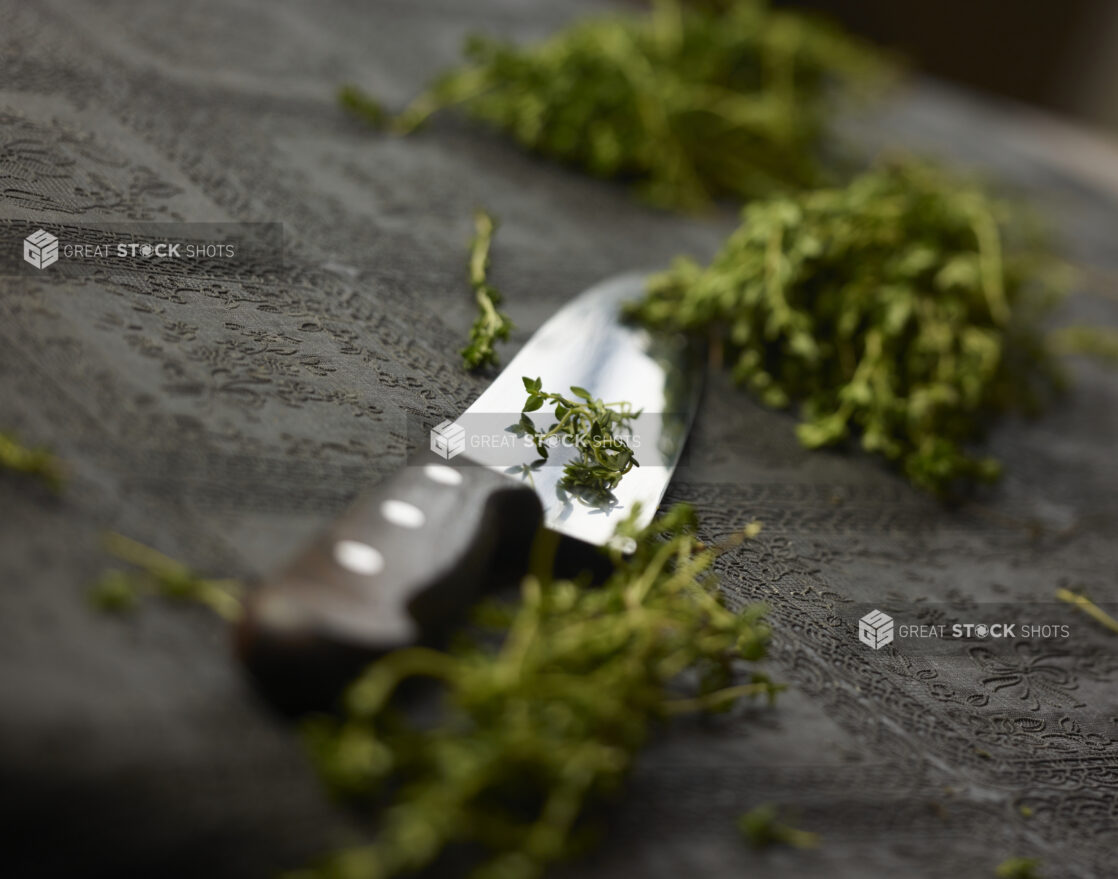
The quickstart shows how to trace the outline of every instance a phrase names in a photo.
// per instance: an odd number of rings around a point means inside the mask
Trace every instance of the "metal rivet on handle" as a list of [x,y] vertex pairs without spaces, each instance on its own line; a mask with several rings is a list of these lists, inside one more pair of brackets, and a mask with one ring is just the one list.
[[411,504],[400,500],[392,499],[382,503],[380,509],[382,515],[392,524],[406,528],[418,528],[424,525],[426,521],[426,517],[422,510]]
[[463,481],[463,476],[459,471],[447,465],[435,464],[429,464],[424,467],[424,474],[430,479],[441,484],[453,486],[460,485]]
[[341,540],[334,544],[334,558],[339,565],[354,573],[370,576],[378,573],[385,568],[385,560],[381,553],[370,545],[355,540]]

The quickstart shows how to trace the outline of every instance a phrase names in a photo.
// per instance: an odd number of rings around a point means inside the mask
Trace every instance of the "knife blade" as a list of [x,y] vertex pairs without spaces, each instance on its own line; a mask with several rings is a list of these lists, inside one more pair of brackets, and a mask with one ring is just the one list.
[[[603,281],[576,297],[546,321],[477,400],[459,418],[436,425],[429,448],[411,459],[401,471],[365,495],[280,571],[251,592],[236,632],[236,651],[266,694],[281,707],[296,710],[324,703],[365,663],[377,655],[431,638],[457,620],[503,572],[518,578],[527,568],[529,549],[541,525],[577,547],[607,544],[620,522],[639,507],[638,524],[650,522],[676,468],[697,407],[703,377],[702,352],[685,338],[655,336],[622,320],[622,305],[642,295],[646,275],[629,273]],[[544,389],[566,394],[575,385],[608,402],[627,401],[642,412],[630,425],[628,440],[640,464],[626,474],[606,501],[590,502],[562,487],[563,465],[576,451],[560,445],[542,465],[533,444],[515,431],[527,395],[522,378],[540,378]],[[542,409],[530,415],[541,429],[555,419]]]
[[[522,377],[541,378],[544,389],[566,394],[573,385],[585,388],[595,397],[609,401],[626,401],[642,412],[630,431],[639,445],[635,450],[639,465],[622,478],[609,505],[594,505],[581,502],[558,485],[563,475],[561,466],[573,449],[533,473],[532,482],[543,508],[544,525],[565,535],[600,546],[611,540],[617,525],[639,504],[638,524],[647,524],[652,518],[675,469],[698,402],[703,370],[697,347],[681,337],[659,337],[621,320],[621,306],[642,296],[646,274],[627,273],[596,284],[551,317],[457,422],[476,433],[475,423],[488,422],[492,428],[515,418],[527,398]],[[512,447],[493,443],[468,449],[464,454],[472,461],[513,477],[539,458],[532,444],[523,442]],[[538,427],[545,427],[554,417],[543,412],[532,415]]]

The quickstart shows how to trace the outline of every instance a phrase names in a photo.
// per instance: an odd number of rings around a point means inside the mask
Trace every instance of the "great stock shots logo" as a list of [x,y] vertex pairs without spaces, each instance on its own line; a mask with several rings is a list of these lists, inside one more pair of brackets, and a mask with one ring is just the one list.
[[430,449],[445,460],[452,459],[465,450],[466,440],[464,428],[448,419],[435,426],[430,433]]
[[58,238],[42,229],[40,229],[23,239],[23,259],[37,269],[45,269],[58,261],[59,255],[59,249]]
[[857,637],[861,643],[876,651],[889,645],[910,655],[959,654],[974,649],[1016,649],[1022,642],[1041,641],[1067,643],[1083,633],[1073,632],[1073,622],[1066,621],[1068,612],[1067,599],[1056,602],[969,602],[960,607],[950,603],[938,604],[921,600],[892,603],[889,614],[871,605],[851,609],[851,623],[861,613],[856,621]]
[[876,608],[859,620],[858,630],[859,640],[874,649],[879,649],[891,643],[894,637],[894,619]]
[[27,221],[0,218],[0,276],[28,276],[50,268],[55,280],[102,275],[106,272],[174,275],[178,277],[189,275],[208,278],[247,278],[276,277],[284,271],[282,223],[197,222],[169,223],[110,222],[90,224],[58,223],[49,230]]

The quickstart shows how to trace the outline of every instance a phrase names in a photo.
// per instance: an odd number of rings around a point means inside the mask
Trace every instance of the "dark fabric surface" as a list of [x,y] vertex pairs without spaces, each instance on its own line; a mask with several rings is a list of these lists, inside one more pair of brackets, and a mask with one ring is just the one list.
[[[5,876],[269,876],[359,835],[355,821],[322,798],[290,727],[264,710],[230,658],[226,631],[204,612],[155,604],[124,620],[91,612],[83,592],[106,563],[99,534],[114,528],[214,574],[250,577],[271,569],[360,490],[401,465],[408,412],[434,422],[461,413],[485,383],[460,371],[457,353],[472,317],[463,263],[472,209],[483,204],[501,218],[492,271],[518,327],[509,355],[565,299],[611,272],[662,265],[676,251],[708,256],[734,222],[732,212],[694,220],[644,209],[622,190],[528,158],[495,136],[450,120],[406,141],[373,134],[337,110],[335,85],[354,80],[399,105],[456,55],[463,35],[472,29],[530,39],[597,5],[503,0],[404,2],[0,3],[0,219],[69,224],[106,220],[283,222],[288,274],[265,285],[126,273],[65,279],[56,272],[0,278],[0,427],[53,447],[72,469],[69,488],[59,500],[18,479],[0,478],[0,818]],[[983,601],[1047,602],[1062,582],[1117,601],[1118,381],[1097,366],[1075,364],[1076,391],[1039,421],[1007,423],[990,440],[1009,475],[979,506],[946,511],[864,456],[800,451],[789,415],[763,411],[714,375],[672,499],[696,502],[711,538],[760,517],[766,530],[720,564],[730,599],[769,601],[776,634],[772,674],[792,685],[776,707],[674,726],[646,754],[601,850],[568,870],[577,876],[984,876],[1007,855],[1040,855],[1050,877],[1110,876],[1118,837],[1118,641],[1064,606],[1042,612],[1076,628],[1069,644],[1027,643],[997,666],[968,651],[931,658],[859,645],[847,609],[861,602],[905,608],[917,597],[957,615]],[[1118,326],[1112,280],[1118,270],[1118,159],[1073,131],[925,83],[904,91],[873,116],[843,121],[838,136],[867,154],[883,143],[906,143],[985,168],[1031,192],[1058,225],[1069,252],[1086,273],[1062,317]],[[825,841],[816,851],[750,852],[732,829],[737,813],[765,801],[789,804]]]

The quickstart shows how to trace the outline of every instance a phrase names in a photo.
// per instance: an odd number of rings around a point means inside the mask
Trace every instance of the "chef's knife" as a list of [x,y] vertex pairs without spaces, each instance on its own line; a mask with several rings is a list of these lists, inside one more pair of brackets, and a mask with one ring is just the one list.
[[[640,525],[651,520],[676,466],[698,401],[702,377],[701,353],[684,338],[655,336],[622,320],[621,305],[642,295],[645,276],[633,273],[606,280],[581,294],[552,316],[460,418],[435,426],[431,448],[356,503],[285,568],[251,594],[237,637],[238,651],[263,688],[280,704],[295,708],[320,701],[374,655],[415,643],[459,619],[502,569],[518,576],[526,569],[528,551],[541,523],[572,546],[603,545],[613,537],[617,525],[639,505]],[[527,396],[522,378],[540,378],[544,389],[565,394],[575,385],[608,402],[627,401],[643,413],[633,422],[629,439],[639,464],[622,478],[608,502],[590,502],[562,489],[563,462],[574,450],[557,448],[542,467],[535,447],[514,429]],[[530,415],[540,428],[554,420],[553,413],[543,410]]]

